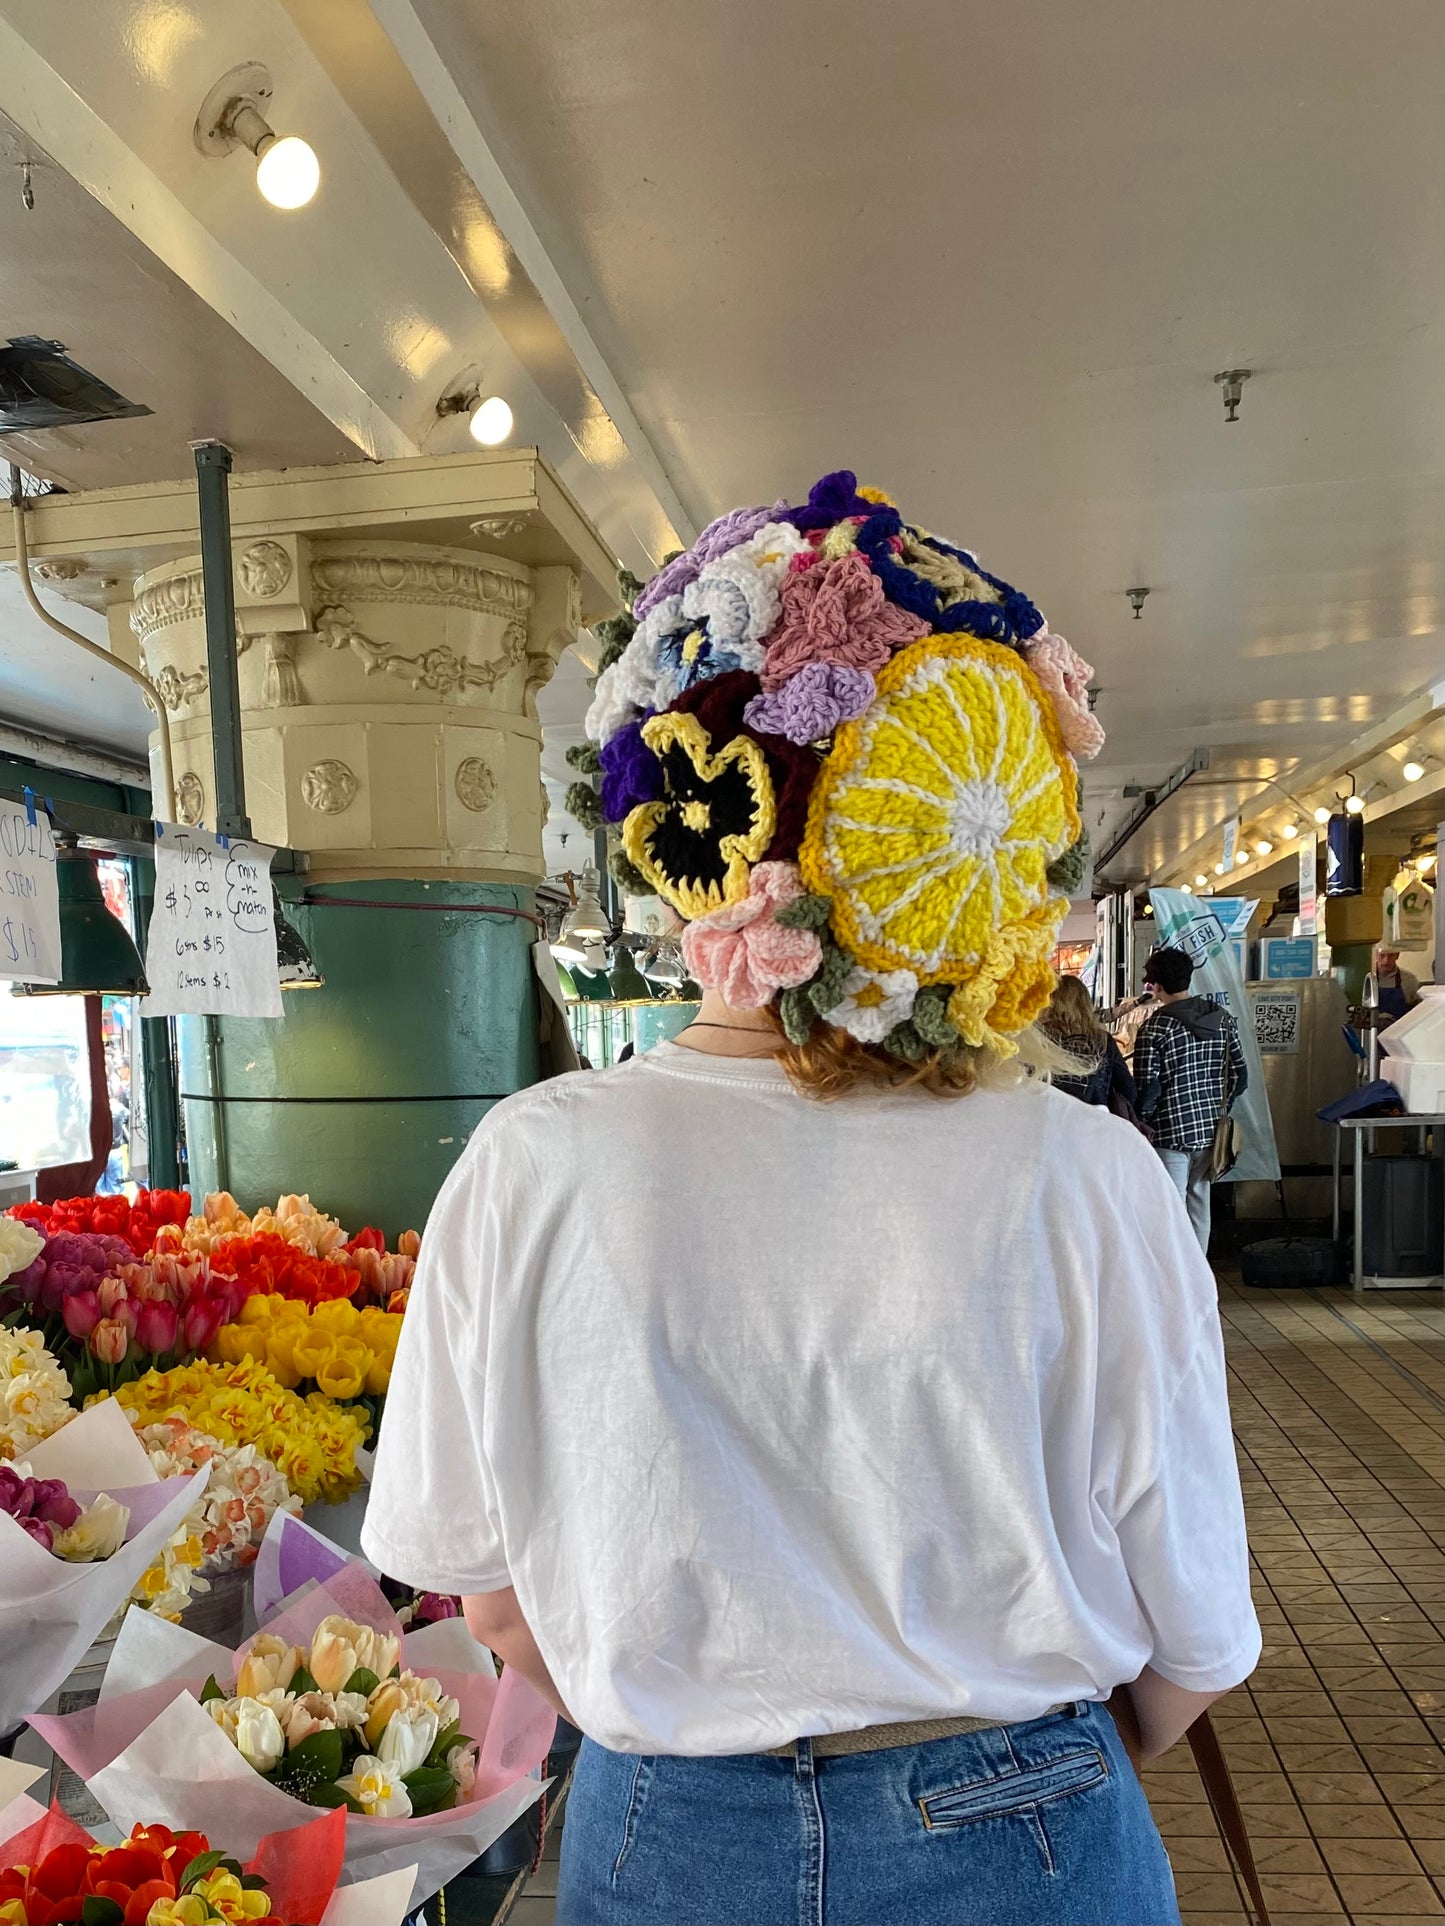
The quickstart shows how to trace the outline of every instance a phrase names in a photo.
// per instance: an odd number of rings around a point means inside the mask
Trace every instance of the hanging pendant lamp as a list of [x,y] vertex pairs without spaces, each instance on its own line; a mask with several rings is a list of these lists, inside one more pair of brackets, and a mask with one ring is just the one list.
[[57,846],[57,883],[63,971],[57,984],[16,984],[15,993],[30,995],[144,995],[148,990],[142,960],[129,933],[106,906],[97,870],[97,856],[93,851]]

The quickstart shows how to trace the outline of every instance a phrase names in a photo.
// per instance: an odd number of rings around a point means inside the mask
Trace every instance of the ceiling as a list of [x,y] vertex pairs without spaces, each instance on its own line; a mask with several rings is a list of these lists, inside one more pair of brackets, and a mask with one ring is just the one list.
[[[99,197],[92,202],[57,168],[36,174],[37,215],[0,190],[0,314],[17,330],[56,334],[125,393],[161,406],[156,420],[100,425],[66,453],[78,479],[135,478],[222,412],[258,462],[354,458],[358,393],[377,410],[366,431],[422,445],[437,388],[457,365],[483,365],[519,397],[519,421],[631,566],[728,506],[800,492],[823,470],[847,464],[1029,592],[1094,665],[1109,745],[1089,774],[1088,814],[1097,842],[1130,811],[1125,784],[1156,785],[1202,748],[1211,767],[1156,813],[1109,874],[1162,876],[1273,778],[1330,765],[1445,671],[1441,437],[1445,134],[1438,88],[1445,20],[1434,0],[1363,10],[1348,0],[1227,0],[1195,10],[1113,0],[1083,10],[1058,0],[910,0],[883,10],[854,0],[734,0],[717,9],[650,0],[533,0],[525,9],[467,0],[265,0],[72,0],[96,32],[83,38],[40,0],[0,0],[0,31],[30,92],[0,91]],[[249,50],[286,78],[290,116],[323,151],[325,204],[310,228],[257,212],[249,186],[185,149],[199,81]],[[90,131],[30,104],[51,71],[93,107],[144,171],[131,208],[110,192]],[[558,861],[565,744],[580,732],[587,673],[572,662],[542,698],[555,803],[547,850]],[[1215,373],[1249,367],[1238,423],[1226,425]],[[215,262],[170,217],[176,201],[225,255]],[[579,371],[575,409],[559,370],[567,353]],[[1138,622],[1125,593],[1151,589]]]

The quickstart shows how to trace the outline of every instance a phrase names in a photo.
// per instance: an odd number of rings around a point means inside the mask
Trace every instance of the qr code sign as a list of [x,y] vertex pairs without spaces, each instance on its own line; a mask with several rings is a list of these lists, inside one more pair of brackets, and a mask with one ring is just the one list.
[[1254,1024],[1257,1044],[1261,1054],[1293,1054],[1299,1051],[1301,1005],[1299,997],[1292,993],[1257,995],[1254,1001]]

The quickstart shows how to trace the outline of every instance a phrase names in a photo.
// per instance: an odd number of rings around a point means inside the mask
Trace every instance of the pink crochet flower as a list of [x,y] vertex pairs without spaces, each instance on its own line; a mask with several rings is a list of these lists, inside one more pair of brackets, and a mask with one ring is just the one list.
[[704,987],[717,989],[733,1009],[759,1008],[769,1003],[777,991],[806,983],[822,965],[821,941],[815,931],[785,927],[774,920],[774,910],[798,898],[804,892],[798,867],[792,862],[772,861],[758,864],[751,872],[749,896],[687,925],[682,938],[683,956],[693,978]]
[[1104,745],[1105,733],[1088,706],[1087,689],[1094,672],[1065,639],[1044,628],[1023,644],[1024,660],[1043,688],[1052,696],[1055,711],[1066,746],[1077,761],[1091,760]]
[[881,668],[895,651],[929,633],[929,623],[886,601],[883,588],[862,552],[852,551],[835,561],[819,562],[801,572],[785,575],[781,585],[782,616],[769,641],[761,675],[764,690],[775,690],[810,662],[826,661],[871,673]]

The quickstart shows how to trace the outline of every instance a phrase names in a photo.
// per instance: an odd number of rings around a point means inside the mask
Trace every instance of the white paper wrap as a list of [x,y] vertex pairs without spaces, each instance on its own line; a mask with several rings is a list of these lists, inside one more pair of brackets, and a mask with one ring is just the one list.
[[[169,1495],[110,1559],[95,1563],[70,1563],[53,1556],[6,1515],[0,1513],[0,1734],[6,1734],[31,1715],[67,1677],[178,1527],[207,1482],[207,1468],[163,1483]],[[108,1400],[85,1411],[29,1453],[25,1463],[36,1477],[62,1476],[76,1494],[108,1493],[124,1504],[130,1490],[159,1483],[121,1408]]]

